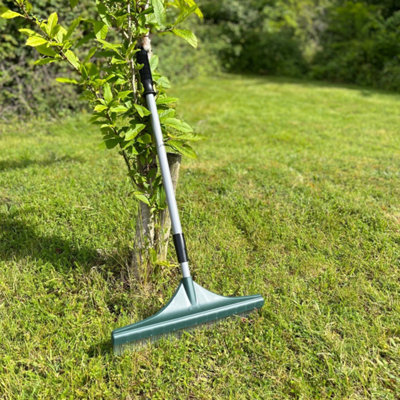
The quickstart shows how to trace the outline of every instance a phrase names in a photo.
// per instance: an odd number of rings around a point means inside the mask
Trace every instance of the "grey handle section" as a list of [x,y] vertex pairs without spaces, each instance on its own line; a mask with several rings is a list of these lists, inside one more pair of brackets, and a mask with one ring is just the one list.
[[142,48],[137,54],[137,61],[143,65],[140,74],[147,105],[151,113],[151,123],[157,151],[164,188],[170,216],[175,248],[182,272],[183,278],[190,278],[190,273],[184,236],[182,230],[180,219],[175,196],[170,170],[158,113],[155,98],[155,92],[153,88],[152,77],[147,52]]
[[151,114],[151,122],[154,136],[156,143],[157,150],[163,182],[164,189],[166,193],[166,197],[170,215],[173,234],[181,234],[182,230],[175,195],[166,152],[157,109],[155,99],[153,94],[146,94],[146,101]]
[[163,185],[166,195],[167,202],[171,220],[171,224],[174,237],[174,242],[183,277],[187,278],[191,277],[186,252],[186,247],[184,239],[178,210],[169,166],[158,114],[154,94],[150,93],[146,95],[146,101],[151,114],[151,123],[156,144],[160,167],[163,181]]

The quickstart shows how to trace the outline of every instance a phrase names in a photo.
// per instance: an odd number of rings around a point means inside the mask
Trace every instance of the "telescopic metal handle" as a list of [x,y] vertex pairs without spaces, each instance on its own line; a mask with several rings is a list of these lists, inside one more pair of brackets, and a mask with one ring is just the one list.
[[137,54],[137,62],[144,65],[140,70],[141,81],[144,88],[144,93],[148,107],[151,113],[151,122],[157,150],[164,188],[171,220],[171,224],[173,233],[173,238],[177,256],[181,267],[182,273],[184,278],[190,277],[187,253],[185,241],[180,221],[169,165],[166,152],[159,118],[155,98],[155,92],[153,86],[152,76],[147,53],[143,48]]

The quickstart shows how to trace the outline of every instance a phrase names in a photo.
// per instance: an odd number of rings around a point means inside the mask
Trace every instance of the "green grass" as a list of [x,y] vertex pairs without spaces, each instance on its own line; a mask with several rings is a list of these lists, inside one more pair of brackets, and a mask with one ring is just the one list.
[[244,319],[232,319],[155,344],[119,358],[112,355],[109,341],[111,330],[144,318],[159,309],[172,295],[179,281],[178,267],[158,267],[151,286],[138,291],[126,291],[117,278],[133,236],[132,210],[136,208],[119,154],[98,149],[100,136],[83,115],[56,123],[33,122],[0,127],[0,399],[66,398],[71,399],[189,399],[272,399],[301,398],[396,399],[400,392],[400,120],[400,96],[361,89],[282,80],[226,76],[219,79],[201,79],[174,91],[181,99],[179,112],[209,139],[197,145],[199,159],[183,161],[178,197],[195,279],[206,288],[225,295],[261,293],[267,301],[261,312]]

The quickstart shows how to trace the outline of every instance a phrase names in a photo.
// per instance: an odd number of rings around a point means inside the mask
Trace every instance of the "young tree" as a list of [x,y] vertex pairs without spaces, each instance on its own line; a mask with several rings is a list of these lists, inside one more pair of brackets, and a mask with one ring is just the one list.
[[[173,34],[185,40],[192,46],[197,47],[197,37],[190,31],[176,27],[194,12],[200,19],[202,15],[194,0],[95,0],[94,17],[77,16],[69,26],[63,26],[56,12],[41,20],[28,0],[14,0],[15,9],[0,7],[0,17],[7,19],[21,18],[27,23],[19,31],[27,35],[26,45],[34,48],[43,56],[34,64],[68,63],[74,75],[56,79],[60,82],[78,85],[93,111],[92,123],[99,125],[103,138],[104,146],[109,149],[117,149],[125,161],[129,177],[134,187],[134,196],[139,200],[136,230],[130,264],[130,269],[139,280],[147,279],[155,259],[165,259],[170,229],[170,224],[161,179],[156,160],[156,149],[151,132],[150,113],[145,106],[138,72],[142,66],[136,60],[135,54],[142,47],[151,54],[150,34]],[[194,157],[195,153],[188,142],[200,139],[190,126],[175,116],[175,98],[167,97],[166,90],[169,86],[168,79],[157,72],[158,57],[152,56],[150,60],[157,96],[156,100],[166,146],[171,150],[169,157],[175,185],[177,181],[181,155]],[[72,10],[80,0],[69,0]]]

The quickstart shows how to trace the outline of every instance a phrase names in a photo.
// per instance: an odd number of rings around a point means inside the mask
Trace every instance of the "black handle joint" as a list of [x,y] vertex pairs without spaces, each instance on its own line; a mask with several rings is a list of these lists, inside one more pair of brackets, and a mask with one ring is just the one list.
[[143,64],[143,67],[139,70],[141,82],[143,86],[144,90],[144,95],[151,94],[155,95],[156,93],[153,87],[153,83],[151,71],[148,56],[148,54],[146,50],[142,48],[140,48],[140,49],[136,54],[136,59],[139,64]]
[[178,260],[179,263],[188,262],[188,259],[186,246],[185,239],[183,233],[178,233],[180,234],[174,234],[173,237],[174,245],[175,247]]

